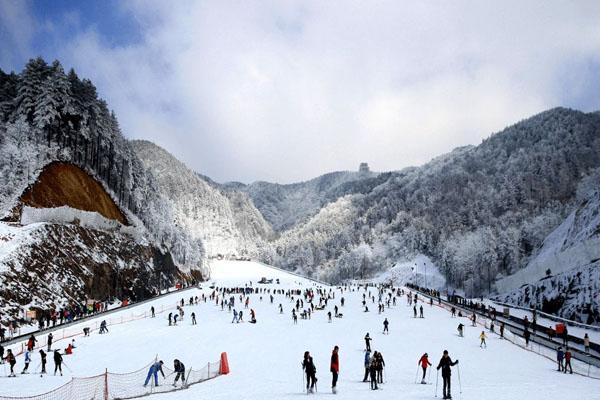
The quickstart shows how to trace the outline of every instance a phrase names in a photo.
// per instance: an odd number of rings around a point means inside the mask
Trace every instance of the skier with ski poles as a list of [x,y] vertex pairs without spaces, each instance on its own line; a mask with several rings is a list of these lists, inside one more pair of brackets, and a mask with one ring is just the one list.
[[339,348],[336,344],[332,352],[330,366],[330,371],[332,374],[332,393],[335,394],[337,393],[337,389],[336,387],[338,378],[339,370]]
[[62,370],[62,365],[63,359],[58,349],[54,351],[53,357],[55,366],[54,375],[56,375],[57,371],[61,371],[60,372],[61,377],[63,375]]
[[367,333],[364,339],[365,340],[366,350],[370,352],[371,350],[371,348],[370,343],[372,339],[371,338],[369,334],[370,333]]
[[45,374],[46,372],[46,353],[42,350],[44,349],[40,349],[39,351],[41,359],[41,374]]
[[305,351],[303,360],[301,365],[306,375],[307,382],[306,383],[306,387],[307,393],[313,393],[315,385],[317,380],[316,375],[316,368],[314,364],[313,359],[310,355],[309,351]]
[[450,357],[447,350],[443,350],[443,355],[438,364],[437,369],[438,370],[442,369],[443,387],[443,399],[452,399],[451,392],[451,366],[458,365],[459,359],[453,362]]
[[162,369],[163,364],[164,364],[162,360],[161,360],[152,364],[150,368],[149,369],[145,382],[143,386],[146,387],[150,381],[151,377],[154,376],[154,381],[155,385],[153,386],[159,386],[158,379],[158,372],[162,373],[163,379],[166,378],[164,373]]
[[185,366],[182,362],[175,358],[174,363],[174,371],[176,374],[174,381],[173,386],[176,387],[177,382],[180,378],[183,386],[184,384],[185,386]]
[[428,367],[428,366],[432,366],[428,359],[428,354],[426,353],[422,355],[418,362],[418,366],[420,364],[422,368],[423,374],[421,382],[421,384],[426,384],[425,378],[426,376],[426,371]]
[[385,317],[383,324],[384,327],[383,332],[385,334],[389,334],[389,321]]

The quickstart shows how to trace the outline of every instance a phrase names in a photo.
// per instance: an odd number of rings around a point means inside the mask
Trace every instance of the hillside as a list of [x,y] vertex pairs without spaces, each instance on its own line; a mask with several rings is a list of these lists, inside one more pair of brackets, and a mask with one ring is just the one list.
[[[460,148],[419,167],[392,173],[365,194],[354,194],[330,204],[308,221],[284,233],[275,245],[278,255],[276,264],[299,271],[319,265],[318,276],[335,281],[367,270],[374,273],[396,261],[424,253],[437,264],[450,283],[474,295],[492,290],[496,279],[513,273],[524,267],[549,233],[558,226],[574,206],[576,190],[581,179],[600,165],[600,115],[557,108],[524,120],[493,135],[478,146]],[[336,208],[353,214],[342,221],[333,217]]]
[[371,172],[351,172],[345,171],[329,173],[305,182],[289,184],[280,184],[264,182],[256,182],[249,185],[238,183],[227,183],[224,187],[248,193],[253,202],[264,217],[272,225],[274,230],[280,232],[302,223],[314,215],[327,204],[336,200],[346,194],[360,192],[364,190],[369,191],[369,182],[379,174]]
[[148,141],[132,141],[132,146],[136,154],[142,161],[148,173],[156,177],[159,193],[172,203],[174,224],[181,227],[194,238],[202,242],[208,257],[239,255],[249,256],[256,258],[260,256],[260,250],[273,235],[272,229],[245,194],[235,191],[223,191],[212,185],[160,147]]

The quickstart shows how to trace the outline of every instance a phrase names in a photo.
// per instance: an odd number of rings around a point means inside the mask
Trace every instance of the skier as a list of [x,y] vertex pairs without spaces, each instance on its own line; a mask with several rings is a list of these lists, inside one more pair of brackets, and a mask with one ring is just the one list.
[[371,350],[371,348],[370,343],[372,339],[371,338],[369,334],[368,332],[364,338],[366,346],[366,350],[370,352]]
[[461,323],[460,322],[457,328],[458,332],[458,333],[460,337],[463,337],[464,327],[465,326]]
[[4,348],[0,343],[0,364],[3,364],[4,362]]
[[563,365],[564,353],[562,347],[558,347],[557,352],[558,371],[561,372],[562,372],[564,368]]
[[589,333],[585,333],[583,341],[584,343],[584,348],[586,353],[589,353],[590,347],[590,340],[588,334]]
[[363,380],[363,382],[367,382],[367,378],[369,377],[369,369],[371,362],[370,350],[366,350],[364,358],[364,362],[365,372]]
[[504,331],[505,327],[504,322],[501,322],[500,327],[500,337],[503,338],[504,338]]
[[456,308],[453,306],[451,309],[451,316],[454,318],[456,315]]
[[149,383],[152,376],[154,376],[154,380],[155,386],[159,386],[158,379],[158,373],[159,371],[162,375],[164,379],[165,377],[164,373],[162,369],[163,364],[164,364],[162,360],[161,360],[152,364],[148,372],[145,382],[143,386],[146,387],[148,383]]
[[443,387],[443,399],[452,399],[451,392],[451,366],[458,364],[459,360],[453,362],[449,356],[448,351],[444,349],[443,355],[437,367],[437,370],[442,369]]
[[52,343],[53,341],[53,337],[52,333],[49,333],[47,339],[47,351],[50,352],[51,350]]
[[527,330],[524,331],[524,334],[525,344],[527,348],[529,343],[530,337],[530,332]]
[[42,350],[44,349],[40,349],[39,351],[41,359],[41,374],[45,374],[46,372],[46,353]]
[[385,334],[389,334],[389,322],[386,317],[383,323],[384,327],[383,332]]
[[332,316],[331,311],[328,311],[327,315],[328,317],[328,323],[331,323],[332,321]]
[[25,363],[24,368],[21,373],[21,374],[25,374],[28,373],[28,368],[31,361],[31,352],[30,350],[26,350],[25,354],[24,365]]
[[107,324],[106,320],[103,320],[100,325],[99,335],[100,334],[107,333],[109,332],[107,328]]
[[336,387],[338,378],[339,370],[339,357],[338,350],[339,352],[339,348],[336,344],[332,352],[330,366],[330,371],[332,374],[332,393],[335,394],[337,393],[337,389]]
[[279,313],[282,314],[283,314],[283,308],[281,302],[279,305]]
[[428,355],[426,352],[425,355],[424,353],[420,359],[419,358],[418,364],[420,364],[422,368],[423,372],[422,381],[421,379],[421,384],[426,384],[425,378],[426,376],[426,371],[428,367],[428,366],[432,366],[428,359]]
[[303,360],[301,365],[306,375],[306,385],[307,393],[313,393],[315,385],[317,380],[316,375],[316,368],[314,364],[313,359],[310,355],[309,351],[305,351]]
[[565,358],[564,372],[566,375],[568,366],[571,375],[573,372],[573,370],[571,364],[571,360],[572,354],[569,348],[570,347],[566,347]]
[[16,376],[14,372],[14,367],[16,364],[16,359],[11,349],[7,349],[7,354],[5,358],[6,362],[10,365],[10,373],[9,377],[14,377]]
[[476,326],[476,315],[474,312],[471,317],[472,325],[472,326]]
[[57,371],[60,371],[60,375],[62,376],[62,363],[63,361],[62,356],[58,350],[58,349],[54,351],[54,355],[53,355],[55,366],[54,375],[56,375]]
[[243,322],[243,312],[241,309],[238,314],[238,322]]
[[417,313],[416,302],[413,308],[414,318],[417,318]]
[[69,344],[65,350],[65,354],[67,355],[71,355],[73,352],[73,348],[72,344]]
[[376,358],[377,352],[374,352],[374,356],[371,359],[371,361],[368,369],[370,377],[370,387],[373,391],[378,389],[377,382],[377,363]]
[[37,341],[35,338],[36,337],[32,334],[28,340],[27,345],[27,349],[28,351],[32,351]]
[[487,336],[486,336],[484,331],[483,330],[479,336],[480,340],[480,348],[487,348],[486,340]]
[[420,318],[424,318],[423,312],[423,308],[422,305],[420,305],[419,310],[420,315],[419,316]]
[[254,310],[252,309],[250,309],[250,314],[251,318],[250,319],[250,323],[256,324],[257,322],[256,318],[256,314]]
[[375,352],[373,357],[375,361],[376,373],[376,378],[377,383],[383,383],[383,370],[385,366],[385,362],[384,360],[381,352]]
[[151,317],[154,318],[155,316],[155,309],[153,305],[151,308]]
[[175,359],[174,362],[174,371],[176,374],[174,381],[173,386],[176,387],[177,382],[180,378],[181,380],[182,385],[185,385],[185,365],[177,359]]
[[196,317],[194,312],[191,313],[192,325],[196,325]]
[[173,313],[169,313],[168,316],[168,325],[170,326],[172,325]]

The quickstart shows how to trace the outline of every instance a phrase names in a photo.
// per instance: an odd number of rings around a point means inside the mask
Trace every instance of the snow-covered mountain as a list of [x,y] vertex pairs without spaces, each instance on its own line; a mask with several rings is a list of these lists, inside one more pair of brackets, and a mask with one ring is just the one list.
[[369,182],[379,174],[365,170],[360,172],[341,171],[326,174],[305,182],[286,184],[279,184],[259,181],[248,185],[236,182],[223,185],[228,188],[246,192],[267,221],[271,224],[275,231],[283,231],[306,221],[311,217],[318,213],[321,208],[343,196],[350,193],[358,193],[370,190]]
[[223,191],[187,167],[162,148],[148,141],[132,141],[132,146],[136,154],[142,161],[148,173],[156,177],[159,192],[171,202],[173,210],[173,224],[181,227],[194,238],[202,241],[206,254],[210,257],[234,255],[241,255],[259,258],[262,250],[273,234],[272,229],[245,193],[234,191]]

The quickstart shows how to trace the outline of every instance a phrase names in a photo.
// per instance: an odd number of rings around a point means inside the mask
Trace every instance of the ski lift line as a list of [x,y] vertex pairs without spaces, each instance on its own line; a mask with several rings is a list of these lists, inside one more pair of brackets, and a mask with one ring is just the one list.
[[[591,365],[598,369],[600,366],[600,358],[594,355],[584,353],[575,348],[571,348],[574,359],[587,365]],[[465,308],[458,304],[450,303],[447,301],[440,298],[442,304],[438,306],[437,301],[433,301],[435,305],[449,311],[453,307],[460,309],[467,313],[474,313],[487,319],[485,315],[476,310]],[[547,340],[539,335],[530,338],[530,342],[536,343],[554,353],[557,347],[563,344]],[[522,337],[522,329],[510,320],[505,320],[502,316],[498,316],[496,320],[503,322],[510,333],[518,337]],[[522,346],[515,342],[511,341],[514,344],[527,350],[535,353],[554,361],[554,358],[543,353],[541,351],[537,352]],[[420,293],[422,296],[437,300],[439,299],[417,289],[407,287],[404,289],[414,291]],[[600,379],[600,372],[598,377],[589,374],[577,373],[594,379]],[[480,325],[486,328],[485,321],[482,325],[481,321],[476,321]]]
[[38,335],[41,334],[46,334],[60,331],[86,321],[91,321],[97,318],[99,319],[104,316],[120,312],[129,308],[134,308],[161,298],[178,293],[180,293],[198,288],[196,286],[192,286],[180,289],[167,293],[163,293],[156,296],[123,306],[112,309],[99,312],[86,316],[48,328],[40,330],[39,329],[31,331],[25,334],[22,334],[0,343],[4,346],[11,346],[17,344],[22,341],[25,343],[32,334]]

